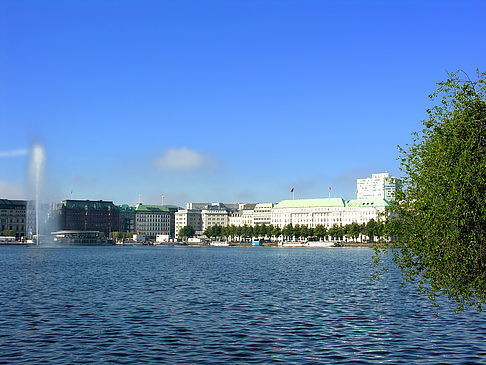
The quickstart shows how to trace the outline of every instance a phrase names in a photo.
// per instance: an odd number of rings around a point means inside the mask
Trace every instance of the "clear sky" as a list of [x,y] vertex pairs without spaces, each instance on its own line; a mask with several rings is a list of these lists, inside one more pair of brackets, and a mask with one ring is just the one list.
[[412,132],[420,129],[430,103],[427,96],[448,73],[461,69],[474,76],[475,69],[486,70],[486,1],[402,1],[212,0],[134,1],[112,0],[47,1],[1,0],[0,11],[0,198],[32,198],[27,171],[31,146],[39,142],[45,149],[44,196],[53,201],[72,198],[113,200],[116,204],[137,202],[140,193],[144,203],[160,203],[163,194],[166,204],[184,204],[189,201],[274,202],[291,198],[290,189],[295,186],[295,198],[327,197],[330,185],[332,197],[353,198],[357,180],[374,172],[387,172],[399,177],[397,145],[409,143]]

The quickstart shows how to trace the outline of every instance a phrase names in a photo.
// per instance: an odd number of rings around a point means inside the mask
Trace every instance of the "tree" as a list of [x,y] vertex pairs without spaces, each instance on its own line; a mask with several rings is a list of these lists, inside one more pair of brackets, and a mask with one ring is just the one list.
[[271,235],[273,236],[275,240],[278,240],[279,237],[282,233],[282,231],[280,227],[276,226],[274,226],[274,228],[272,230]]
[[318,223],[314,229],[314,234],[320,239],[324,238],[326,235],[327,231],[326,227]]
[[351,223],[348,230],[348,234],[352,237],[355,242],[358,236],[359,238],[360,232],[360,226],[358,223],[354,222],[352,223]]
[[[463,310],[465,306],[473,306],[479,311],[486,300],[486,73],[477,72],[477,80],[472,82],[464,72],[451,73],[447,81],[438,83],[437,91],[429,97],[439,102],[427,111],[428,119],[423,122],[424,130],[420,133],[414,133],[413,144],[400,149],[401,170],[403,174],[395,203],[389,210],[390,222],[387,226],[387,234],[396,239],[391,242],[394,260],[401,270],[405,282],[416,282],[421,291],[426,293],[435,305],[435,296],[443,294],[456,303],[456,310]],[[382,246],[377,248],[377,261],[386,249]]]
[[3,230],[2,232],[2,236],[6,236],[11,237],[17,236],[16,235],[14,230]]
[[379,223],[377,223],[374,219],[370,219],[367,223],[365,227],[365,233],[368,237],[369,242],[374,242],[374,240],[375,236],[379,235],[380,231],[379,227]]
[[182,238],[186,238],[194,236],[195,232],[194,228],[191,226],[185,226],[180,229],[179,234],[178,236]]

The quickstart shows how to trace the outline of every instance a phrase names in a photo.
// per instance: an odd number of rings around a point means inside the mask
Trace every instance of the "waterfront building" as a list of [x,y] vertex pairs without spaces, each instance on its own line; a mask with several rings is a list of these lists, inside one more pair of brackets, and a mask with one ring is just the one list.
[[229,210],[224,204],[220,203],[215,203],[208,205],[203,209],[201,211],[202,230],[203,232],[208,228],[216,225],[223,226],[227,226],[229,219]]
[[256,205],[257,204],[245,204],[245,205],[241,211],[241,226],[247,225],[248,226],[253,226],[254,224],[254,209]]
[[384,211],[387,206],[391,206],[389,202],[383,199],[377,199],[355,200],[345,201],[341,198],[326,198],[322,199],[308,199],[286,200],[279,202],[272,210],[271,223],[275,226],[282,228],[289,224],[296,225],[304,225],[314,229],[318,224],[330,228],[335,225],[345,225],[355,222],[360,224],[365,223],[372,219],[376,221],[380,219],[379,214]]
[[136,232],[135,226],[135,222],[136,216],[135,207],[130,206],[126,204],[125,204],[118,206],[119,210],[119,228],[120,232],[132,233]]
[[368,199],[384,199],[390,201],[394,200],[397,184],[396,179],[392,177],[387,173],[376,173],[370,178],[357,179],[357,200]]
[[258,203],[260,204],[256,204],[253,210],[253,225],[263,224],[267,225],[271,224],[272,210],[275,204],[271,203]]
[[21,239],[26,236],[27,212],[27,201],[22,200],[18,200],[0,199],[0,235],[3,235],[3,231],[12,231],[17,239]]
[[275,226],[282,228],[289,224],[296,225],[305,225],[309,227],[314,227],[319,224],[330,227],[335,224],[342,225],[342,216],[345,206],[344,200],[340,198],[324,198],[322,199],[307,199],[285,200],[278,203],[272,210],[271,223]]
[[175,213],[181,209],[183,209],[181,207],[174,205],[165,205],[165,207],[167,207],[169,211],[170,227],[169,235],[171,239],[175,237]]
[[366,224],[372,219],[376,221],[383,220],[379,215],[384,212],[385,208],[391,206],[390,201],[383,199],[359,199],[347,201],[345,207],[345,211],[343,215],[343,225],[351,224],[351,223],[355,222],[359,224]]
[[201,210],[197,209],[182,209],[175,212],[175,237],[177,238],[180,231],[183,227],[187,226],[191,226],[195,231],[196,235],[202,234],[202,225]]
[[241,226],[245,225],[252,226],[254,219],[254,209],[257,204],[247,203],[242,203],[238,205],[238,210],[232,211],[230,212],[228,220],[228,225]]
[[142,234],[148,239],[155,240],[157,235],[168,235],[170,231],[170,215],[169,208],[159,205],[145,205],[140,203],[135,206],[135,232]]
[[64,200],[57,206],[57,213],[59,217],[59,229],[65,231],[96,231],[103,232],[107,238],[111,233],[119,231],[119,209],[114,205],[112,201],[105,201],[101,200],[97,201],[83,200]]
[[228,225],[238,226],[242,226],[242,211],[240,210],[239,210],[232,212],[228,217]]

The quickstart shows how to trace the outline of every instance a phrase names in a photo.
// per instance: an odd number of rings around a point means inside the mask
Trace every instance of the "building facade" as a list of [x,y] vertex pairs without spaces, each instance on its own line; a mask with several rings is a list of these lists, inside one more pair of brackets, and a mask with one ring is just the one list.
[[201,210],[197,209],[182,209],[175,212],[175,237],[177,238],[179,233],[182,228],[186,226],[190,226],[194,229],[196,234],[198,235],[202,234],[203,230],[202,229],[202,225]]
[[114,205],[112,201],[64,200],[58,205],[59,225],[60,230],[75,231],[96,231],[103,232],[108,238],[110,233],[119,231],[119,211],[118,207]]
[[119,228],[120,232],[131,233],[135,233],[136,231],[135,224],[135,220],[136,216],[135,207],[133,207],[125,204],[119,206]]
[[253,212],[253,225],[259,225],[257,224],[263,225],[263,224],[267,225],[271,224],[272,210],[275,204],[271,203],[260,203],[255,205]]
[[22,200],[18,200],[0,199],[0,235],[3,235],[3,231],[12,231],[16,238],[18,240],[26,237],[27,215],[27,201]]
[[272,210],[272,214],[271,221],[273,225],[282,228],[289,224],[296,225],[304,225],[314,229],[318,224],[330,228],[335,225],[346,225],[355,222],[360,224],[365,223],[372,219],[378,221],[380,218],[380,213],[384,211],[390,204],[386,199],[377,199],[355,200],[345,201],[340,198],[328,198],[326,199],[309,199],[287,200],[282,201],[275,206]]
[[357,179],[357,200],[370,199],[384,199],[390,201],[394,200],[397,184],[396,179],[392,177],[387,173],[379,173],[373,174],[371,178]]
[[157,235],[169,235],[170,231],[170,215],[168,207],[157,205],[144,205],[140,203],[135,206],[135,232],[145,235],[146,238],[150,240],[155,240]]
[[220,203],[215,203],[206,206],[205,209],[201,210],[202,231],[204,232],[207,228],[217,225],[222,226],[227,226],[229,221],[229,210],[224,204]]

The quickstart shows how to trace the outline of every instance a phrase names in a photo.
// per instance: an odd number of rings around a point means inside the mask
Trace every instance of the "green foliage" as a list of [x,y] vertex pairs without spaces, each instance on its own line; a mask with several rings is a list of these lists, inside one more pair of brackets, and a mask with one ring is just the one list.
[[213,225],[215,226],[211,226],[205,229],[204,234],[205,235],[210,238],[217,238],[222,236],[223,228],[222,226],[218,225]]
[[3,231],[2,232],[2,236],[11,237],[15,237],[15,231],[11,229],[7,229]]
[[[472,306],[480,310],[486,299],[486,73],[478,73],[476,81],[472,81],[462,72],[450,74],[447,81],[438,83],[438,90],[429,97],[438,103],[428,111],[428,119],[423,122],[424,130],[420,133],[414,133],[413,143],[405,148],[400,148],[401,169],[404,174],[395,204],[389,211],[391,217],[385,233],[395,239],[392,243],[394,260],[402,271],[405,282],[416,282],[421,291],[427,293],[434,304],[437,295],[446,295],[457,304],[456,310],[463,310],[465,306]],[[378,258],[387,248],[377,247]]]
[[314,235],[321,239],[325,237],[327,233],[327,231],[326,227],[320,224],[318,224],[314,229]]
[[180,229],[179,234],[178,236],[181,238],[186,238],[194,236],[195,232],[194,228],[191,226],[185,226]]
[[120,241],[124,239],[131,239],[136,232],[111,232],[110,235],[110,239],[114,241]]
[[17,236],[16,235],[14,230],[3,230],[2,232],[2,236],[13,237]]

